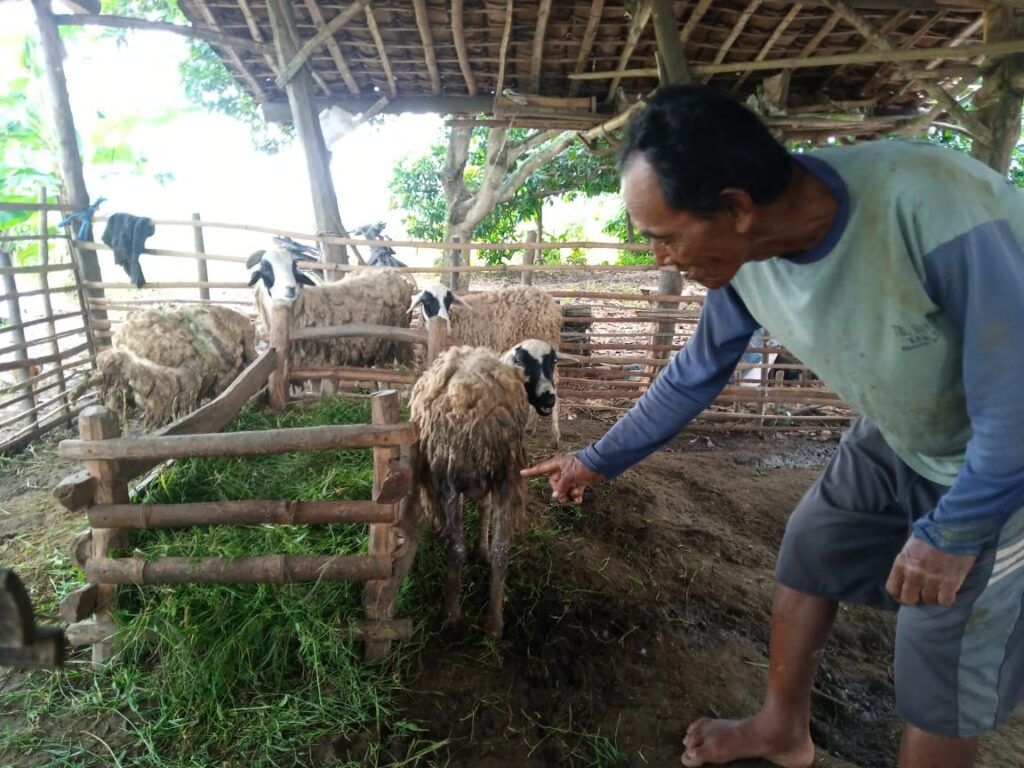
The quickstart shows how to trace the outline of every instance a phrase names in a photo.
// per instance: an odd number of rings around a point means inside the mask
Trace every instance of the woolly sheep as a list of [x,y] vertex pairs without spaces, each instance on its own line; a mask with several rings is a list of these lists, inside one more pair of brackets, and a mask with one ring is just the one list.
[[[340,281],[317,284],[297,268],[292,254],[283,249],[276,248],[253,253],[247,265],[256,268],[251,275],[250,286],[260,282],[255,291],[256,309],[262,326],[269,329],[273,305],[281,304],[291,307],[293,328],[354,324],[371,324],[408,327],[407,308],[414,290],[412,282],[391,268],[355,273]],[[355,337],[316,341],[298,341],[290,343],[290,361],[293,366],[330,365],[365,367],[407,361],[410,357],[409,344],[376,337]]]
[[[461,494],[477,502],[480,510],[480,553],[492,566],[486,631],[497,638],[503,630],[502,604],[511,533],[520,525],[525,513],[525,486],[519,471],[527,465],[523,435],[531,410],[524,387],[525,373],[514,363],[515,349],[502,356],[483,347],[458,346],[447,349],[416,382],[410,398],[410,419],[417,424],[420,436],[417,472],[420,479],[420,502],[427,516],[438,526],[448,549],[448,571],[445,602],[449,622],[459,621],[460,613],[461,570],[467,556],[462,527]],[[544,344],[537,340],[529,340],[526,344]]]
[[158,427],[179,415],[193,411],[204,398],[218,396],[256,356],[253,324],[246,316],[227,308],[216,306],[160,308],[131,312],[114,334],[111,348],[97,355],[96,370],[77,387],[77,394],[91,386],[97,387],[107,406],[119,410],[134,404],[142,411],[144,424]]
[[[459,297],[441,283],[430,283],[413,297],[409,312],[420,306],[425,321],[432,317],[441,317],[447,321],[455,344],[486,347],[497,352],[508,350],[525,339],[536,339],[547,343],[552,349],[559,350],[563,320],[560,307],[546,292],[532,286],[516,286]],[[554,391],[557,387],[557,377],[554,366],[554,357],[547,366],[541,358],[535,358],[537,375]],[[550,417],[552,437],[555,447],[560,443],[559,414],[556,400]],[[455,304],[463,307],[464,311],[451,311]]]

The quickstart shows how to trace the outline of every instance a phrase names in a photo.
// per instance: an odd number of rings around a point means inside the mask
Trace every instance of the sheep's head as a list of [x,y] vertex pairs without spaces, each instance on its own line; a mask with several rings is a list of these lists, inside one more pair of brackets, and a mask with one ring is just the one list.
[[554,371],[560,355],[549,343],[535,339],[528,339],[518,344],[503,355],[501,360],[506,364],[516,366],[524,372],[525,378],[524,384],[529,403],[541,416],[548,416],[552,413],[557,397],[554,384]]
[[472,307],[464,300],[441,283],[430,283],[422,290],[414,295],[408,311],[410,314],[419,306],[425,322],[434,317],[444,318],[450,329],[451,323],[449,312],[454,302],[463,306],[469,311]]
[[316,285],[310,277],[298,269],[296,257],[289,251],[279,248],[254,252],[246,262],[246,266],[253,270],[249,282],[250,287],[260,282],[273,302],[290,305],[297,299],[299,285]]

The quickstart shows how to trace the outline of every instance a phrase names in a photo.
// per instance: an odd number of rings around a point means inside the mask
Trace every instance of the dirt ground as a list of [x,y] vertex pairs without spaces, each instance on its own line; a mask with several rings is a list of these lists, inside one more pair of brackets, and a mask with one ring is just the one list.
[[[701,715],[735,716],[753,711],[759,700],[766,676],[768,627],[774,555],[789,512],[829,457],[835,445],[789,436],[700,435],[689,432],[614,483],[591,491],[581,509],[552,507],[540,482],[531,489],[531,528],[519,540],[511,568],[506,611],[506,639],[500,644],[483,643],[472,627],[458,626],[435,636],[412,669],[402,710],[432,740],[449,740],[432,764],[486,768],[593,765],[676,766],[684,724]],[[891,674],[893,616],[869,610],[843,607],[813,697],[813,735],[819,747],[818,766],[871,768],[894,765],[899,736]],[[55,458],[51,440],[30,455],[0,464],[0,562],[23,561],[81,526],[80,519],[63,512],[49,500],[48,488],[70,468]],[[985,739],[981,768],[1024,767],[1024,718],[1019,716],[1004,732]],[[606,423],[575,419],[562,430],[570,448],[583,445],[603,433]],[[323,746],[336,759],[360,752],[361,744],[339,743]],[[21,574],[31,584],[46,572],[42,564]]]

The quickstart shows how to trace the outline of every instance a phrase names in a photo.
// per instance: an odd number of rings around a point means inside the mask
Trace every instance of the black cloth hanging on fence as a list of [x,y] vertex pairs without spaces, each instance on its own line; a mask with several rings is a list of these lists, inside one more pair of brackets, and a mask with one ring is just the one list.
[[136,288],[142,288],[146,282],[139,261],[139,257],[145,247],[145,240],[155,233],[155,227],[151,219],[124,213],[115,213],[109,218],[101,240],[113,249],[115,256],[115,263],[122,266]]

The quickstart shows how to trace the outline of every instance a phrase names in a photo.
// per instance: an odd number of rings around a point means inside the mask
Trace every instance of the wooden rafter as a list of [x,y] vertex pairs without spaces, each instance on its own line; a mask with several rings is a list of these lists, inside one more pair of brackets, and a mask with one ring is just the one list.
[[477,85],[470,65],[465,41],[463,25],[463,0],[452,0],[451,9],[451,24],[453,39],[460,67],[469,95],[474,97],[477,93]]
[[[577,56],[574,73],[582,72],[586,66],[597,32],[603,11],[605,0],[593,0],[589,12],[585,30]],[[575,96],[578,91],[580,85],[579,81],[570,81],[569,96]]]
[[[978,19],[960,32],[953,39],[949,44],[948,48],[955,48],[961,45],[970,37],[983,27],[984,21],[984,15],[979,15]],[[940,58],[929,62],[924,66],[925,71],[936,70],[945,59]],[[896,95],[902,96],[916,85],[916,81],[912,77]]]
[[[350,92],[354,95],[360,94],[360,89],[349,68],[334,34],[326,38],[326,46],[338,71]],[[327,27],[325,19],[317,0],[305,0],[305,4],[309,12],[314,25],[319,32]]]
[[550,15],[552,0],[540,0],[531,56],[531,70],[529,86],[529,92],[535,94],[540,93],[540,87],[543,51],[548,20]]
[[[901,47],[903,49],[912,49],[930,32],[935,25],[945,17],[945,11],[931,16],[911,35],[905,40]],[[866,94],[874,94],[884,85],[887,79],[886,74],[891,68],[886,65],[880,65],[862,90]],[[905,89],[912,85],[912,81],[903,87]]]
[[375,19],[372,6],[366,6],[365,11],[366,21],[377,50],[381,65],[384,70],[390,92],[392,96],[397,96],[397,89],[395,76],[390,63],[386,48]]
[[[265,43],[263,35],[249,4],[248,0],[237,0],[240,9],[253,40],[261,43]],[[264,60],[272,73],[275,77],[280,73],[276,60],[267,50],[263,55]],[[323,78],[317,72],[311,72],[317,85],[325,95],[331,93]]]
[[[732,46],[744,29],[749,21],[764,0],[751,0],[741,14],[739,18],[728,36],[719,49],[712,63],[718,65],[723,62]],[[712,77],[709,75],[704,78],[705,83]]]
[[693,31],[701,20],[711,5],[712,0],[700,0],[691,12],[680,32],[680,42],[685,45]]
[[[789,26],[801,12],[802,6],[799,2],[792,6],[783,19],[772,33],[755,58],[755,61],[762,61],[766,59],[771,50],[775,45]],[[733,87],[733,92],[737,92],[742,85],[749,76],[751,72],[743,72]]]
[[164,31],[206,41],[224,49],[249,50],[259,53],[273,53],[273,46],[268,44],[240,37],[229,36],[213,30],[201,27],[140,19],[107,14],[56,14],[53,18],[58,25],[93,25],[115,28]]
[[798,57],[809,57],[821,44],[824,40],[833,30],[841,18],[838,13],[832,12],[815,35],[808,42],[800,52]]
[[[954,98],[938,82],[924,82],[924,88],[938,103],[944,105],[951,116],[967,128],[977,137],[985,141],[991,140],[991,131],[973,115],[964,110]],[[821,0],[827,5],[837,12],[863,36],[881,50],[888,52],[897,52],[896,48],[888,38],[882,35],[859,13],[841,0]]]
[[[914,13],[914,11],[905,9],[886,21],[878,30],[879,34],[887,37],[898,30]],[[832,82],[842,75],[848,70],[849,66],[842,66],[835,69],[826,79],[820,87],[824,90]],[[875,47],[873,43],[869,42],[865,42],[857,51],[870,51]],[[902,45],[901,48],[908,48],[913,46]]]
[[370,0],[355,0],[348,8],[328,23],[311,38],[302,44],[295,56],[285,65],[276,79],[277,87],[284,87],[315,51],[333,37],[337,31],[369,4]]
[[[241,58],[235,50],[229,48],[224,50],[228,59],[259,101],[266,101],[266,93],[259,83],[248,70]],[[192,0],[202,15],[207,26],[219,34],[223,34],[218,25],[214,15],[203,0]]]
[[424,58],[430,78],[432,92],[436,95],[441,94],[441,82],[436,59],[433,37],[430,27],[430,22],[425,0],[413,0],[416,21],[423,47]]
[[514,7],[513,0],[507,0],[504,25],[502,39],[500,47],[498,72],[495,93],[496,96],[501,96],[504,91],[504,86],[507,50],[511,35]]
[[[651,10],[649,0],[642,0],[632,19],[625,44],[620,55],[616,72],[625,71],[629,61],[641,36],[651,17]],[[615,94],[621,79],[613,74],[611,83],[605,100],[610,103],[614,101]]]

